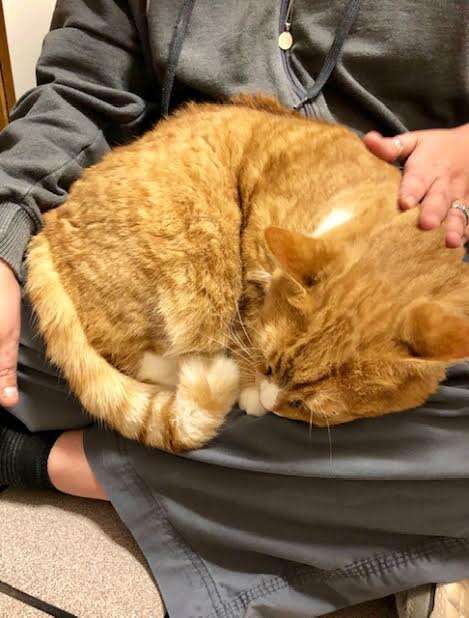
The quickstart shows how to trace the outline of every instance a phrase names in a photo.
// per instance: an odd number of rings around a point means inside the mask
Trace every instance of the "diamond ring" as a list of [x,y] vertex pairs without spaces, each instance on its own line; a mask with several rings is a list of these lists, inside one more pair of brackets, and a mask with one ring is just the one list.
[[464,214],[466,228],[469,224],[469,205],[465,204],[460,200],[456,200],[451,204],[450,208],[454,208],[460,211]]

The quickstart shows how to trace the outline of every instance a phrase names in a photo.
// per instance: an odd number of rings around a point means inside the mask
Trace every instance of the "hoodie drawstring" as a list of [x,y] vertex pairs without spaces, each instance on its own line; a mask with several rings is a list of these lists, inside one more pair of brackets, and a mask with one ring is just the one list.
[[336,31],[333,42],[324,60],[323,65],[314,84],[310,89],[306,91],[306,96],[296,105],[294,109],[300,109],[307,103],[316,99],[322,91],[338,62],[345,42],[350,31],[358,15],[360,7],[360,0],[349,0],[343,17]]
[[177,65],[189,24],[191,16],[196,0],[184,0],[175,25],[169,48],[168,60],[162,86],[162,91],[161,112],[164,118],[168,116],[170,107],[170,101],[175,79]]

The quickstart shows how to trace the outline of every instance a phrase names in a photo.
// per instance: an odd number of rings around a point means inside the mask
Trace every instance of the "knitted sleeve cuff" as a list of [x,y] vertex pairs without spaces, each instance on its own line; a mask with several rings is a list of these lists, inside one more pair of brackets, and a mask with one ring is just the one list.
[[14,272],[19,281],[23,283],[24,275],[22,266],[23,258],[26,248],[34,228],[34,224],[27,212],[19,205],[13,203],[5,202],[0,204],[0,258],[7,262]]

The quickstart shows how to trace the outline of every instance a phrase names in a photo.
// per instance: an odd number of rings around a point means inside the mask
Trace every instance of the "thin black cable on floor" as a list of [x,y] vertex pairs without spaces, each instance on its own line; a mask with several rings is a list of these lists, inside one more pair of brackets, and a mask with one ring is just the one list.
[[33,607],[43,612],[48,615],[58,618],[78,618],[78,617],[68,612],[39,599],[20,590],[4,582],[0,581],[0,592],[13,598],[25,604]]

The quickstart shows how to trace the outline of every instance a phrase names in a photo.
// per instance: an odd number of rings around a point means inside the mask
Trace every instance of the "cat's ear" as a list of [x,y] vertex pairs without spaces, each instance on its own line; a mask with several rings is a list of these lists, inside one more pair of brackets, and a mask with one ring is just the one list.
[[320,273],[337,255],[337,250],[331,242],[318,238],[312,238],[296,232],[276,227],[270,227],[265,230],[265,237],[267,245],[282,270],[287,273],[304,286],[309,286],[314,282]]
[[421,300],[413,303],[405,310],[400,327],[400,338],[409,348],[414,356],[429,360],[448,361],[462,360],[469,357],[469,319],[454,309],[439,302]]

